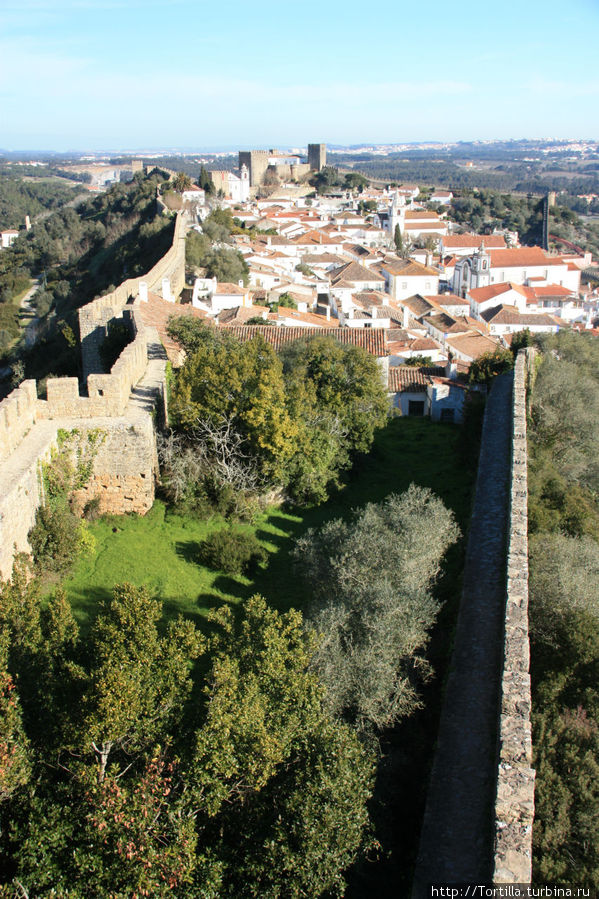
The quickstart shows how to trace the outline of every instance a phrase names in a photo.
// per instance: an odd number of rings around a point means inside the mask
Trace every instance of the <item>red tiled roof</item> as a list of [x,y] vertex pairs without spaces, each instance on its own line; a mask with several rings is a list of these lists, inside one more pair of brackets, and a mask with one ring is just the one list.
[[231,333],[237,338],[244,341],[251,339],[256,336],[261,336],[277,350],[286,345],[296,341],[316,336],[323,337],[332,337],[341,344],[361,346],[372,355],[379,357],[388,356],[384,329],[378,328],[339,328],[329,329],[324,335],[321,328],[289,327],[282,326],[278,327],[245,326],[241,327],[227,327],[227,331]]
[[520,247],[522,248],[492,249],[489,252],[491,259],[491,266],[495,268],[501,267],[540,266],[546,266],[565,265],[561,257],[554,257],[547,255],[543,249],[539,247]]
[[503,235],[482,235],[470,233],[464,234],[452,234],[448,235],[443,238],[443,247],[450,252],[452,248],[457,248],[480,247],[484,240],[485,249],[500,248],[506,248],[506,244]]
[[402,392],[414,392],[421,393],[425,392],[429,382],[429,377],[418,368],[411,366],[390,366],[388,377],[388,390],[393,393]]
[[576,293],[561,285],[547,285],[534,287],[534,293],[539,297],[567,297],[574,296]]
[[469,302],[465,299],[454,294],[448,293],[450,294],[424,295],[426,299],[435,304],[440,306],[447,305],[457,305],[469,307]]
[[439,277],[440,273],[435,269],[426,266],[413,260],[407,261],[398,260],[397,262],[393,261],[381,263],[381,267],[390,274],[397,277],[414,276],[422,277],[423,276],[434,276]]
[[385,283],[384,277],[374,270],[366,268],[356,261],[352,261],[330,272],[331,283],[336,286],[342,280],[354,283],[367,282],[376,282]]
[[468,293],[477,303],[481,303],[507,292],[513,290],[526,297],[526,289],[519,285],[512,284],[511,282],[502,282],[484,287],[471,289]]

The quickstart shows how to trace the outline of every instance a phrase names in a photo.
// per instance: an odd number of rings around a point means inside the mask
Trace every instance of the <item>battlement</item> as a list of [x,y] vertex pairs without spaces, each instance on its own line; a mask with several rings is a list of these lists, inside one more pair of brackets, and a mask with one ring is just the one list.
[[35,380],[26,380],[16,389],[11,392],[0,404],[0,463],[9,457],[15,450],[36,421],[38,404]]
[[140,284],[145,284],[148,291],[162,293],[164,280],[168,281],[170,292],[175,297],[181,293],[185,282],[185,223],[182,215],[176,216],[171,245],[163,257],[145,274],[135,278],[125,280],[113,291],[98,298],[79,310],[79,322],[84,379],[91,374],[100,373],[103,367],[100,356],[100,348],[107,333],[107,326],[112,319],[122,317],[125,309],[140,297]]
[[[144,325],[138,310],[141,301],[139,284],[144,281],[150,290],[162,289],[164,278],[172,295],[178,295],[184,286],[185,264],[185,222],[180,214],[176,219],[171,246],[159,262],[142,277],[128,280],[80,310],[81,348],[88,395],[81,395],[78,378],[71,377],[50,378],[47,382],[47,399],[38,399],[35,380],[26,380],[0,403],[0,577],[9,577],[15,551],[29,551],[28,534],[35,520],[36,510],[43,501],[40,464],[50,458],[60,430],[101,430],[105,437],[94,464],[91,478],[78,499],[79,504],[95,497],[99,498],[101,511],[118,514],[128,512],[144,513],[152,506],[154,495],[154,475],[156,471],[156,449],[154,429],[148,407],[131,402],[134,389],[148,374],[148,345],[159,342],[156,333]],[[109,373],[102,373],[99,351],[109,321],[115,317],[124,319],[130,324],[133,340],[125,347]],[[143,391],[151,398],[161,387],[154,371]]]

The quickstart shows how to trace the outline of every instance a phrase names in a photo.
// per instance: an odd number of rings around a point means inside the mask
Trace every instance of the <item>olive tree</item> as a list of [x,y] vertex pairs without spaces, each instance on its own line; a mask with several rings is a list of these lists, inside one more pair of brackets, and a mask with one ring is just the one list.
[[403,495],[390,494],[382,503],[366,505],[349,523],[340,519],[329,522],[318,531],[311,530],[297,543],[296,558],[299,569],[311,584],[314,594],[311,624],[322,638],[313,663],[326,690],[327,702],[334,713],[345,717],[363,731],[387,727],[417,706],[415,673],[426,671],[427,665],[421,654],[438,611],[438,604],[431,592],[431,587],[439,572],[443,553],[460,536],[453,515],[430,490],[412,485]]

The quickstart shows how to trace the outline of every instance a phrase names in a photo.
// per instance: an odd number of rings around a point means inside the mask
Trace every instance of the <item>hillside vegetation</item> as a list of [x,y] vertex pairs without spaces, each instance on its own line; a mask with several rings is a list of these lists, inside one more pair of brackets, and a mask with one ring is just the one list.
[[533,691],[533,738],[536,774],[534,842],[534,875],[537,882],[572,883],[590,887],[599,883],[599,687],[599,605],[597,589],[599,567],[599,344],[590,336],[563,332],[541,340],[543,355],[532,394],[530,442],[530,618]]
[[[142,274],[150,269],[167,250],[172,238],[174,220],[159,213],[156,202],[156,190],[162,179],[158,176],[145,177],[137,176],[132,183],[115,185],[104,194],[90,199],[76,208],[64,208],[39,222],[30,231],[20,235],[11,249],[0,253],[0,298],[6,304],[28,284],[32,275],[40,276],[41,284],[32,301],[40,320],[38,344],[29,351],[19,350],[27,376],[40,379],[48,375],[77,375],[79,354],[77,347],[78,324],[76,310],[98,296],[112,289],[126,278]],[[11,340],[1,336],[0,350],[7,350]]]

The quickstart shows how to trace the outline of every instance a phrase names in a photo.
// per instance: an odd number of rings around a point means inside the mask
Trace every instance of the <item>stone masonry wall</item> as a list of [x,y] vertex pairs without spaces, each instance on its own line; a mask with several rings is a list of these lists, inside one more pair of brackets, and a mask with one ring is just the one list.
[[528,554],[526,394],[528,377],[535,353],[529,348],[518,353],[514,371],[512,460],[510,494],[510,514],[508,530],[507,594],[499,735],[499,749],[495,820],[494,881],[498,884],[513,883],[530,883],[532,863],[532,831],[534,815],[534,792],[535,774],[532,763],[530,660],[528,625]]
[[179,296],[185,284],[185,219],[180,213],[176,218],[171,247],[149,272],[142,276],[124,281],[113,291],[93,301],[79,310],[79,321],[84,378],[93,373],[102,371],[99,349],[106,334],[107,324],[111,319],[121,317],[127,304],[138,296],[140,282],[146,282],[149,291],[162,292],[162,278],[169,278],[172,295]]
[[100,513],[124,514],[129,512],[144,514],[151,508],[154,499],[155,445],[152,418],[148,415],[131,418],[96,418],[84,421],[76,419],[64,419],[40,422],[26,437],[15,454],[4,464],[0,476],[0,578],[6,578],[10,576],[15,551],[29,552],[28,534],[35,521],[36,511],[43,501],[42,464],[51,459],[53,450],[58,446],[58,431],[75,431],[84,443],[89,430],[99,432],[99,448],[94,458],[91,478],[85,488],[77,492],[74,498],[75,508],[80,512],[90,499],[98,496]]
[[18,446],[36,421],[37,406],[38,402],[36,390],[36,384],[34,380],[27,380],[9,394],[0,404],[0,462],[9,457]]
[[0,468],[0,578],[6,579],[10,576],[15,552],[29,552],[28,533],[35,521],[36,511],[43,501],[40,469],[42,462],[50,458],[52,446],[56,444],[56,435],[57,429],[54,423],[43,423],[25,437],[19,447],[19,451],[3,462]]
[[[106,323],[116,316],[128,317],[135,336],[116,361],[109,374],[90,373],[87,380],[88,396],[80,396],[77,378],[48,379],[46,400],[37,399],[35,380],[25,381],[0,403],[0,577],[10,577],[15,551],[30,551],[27,536],[35,520],[36,510],[44,500],[40,466],[51,457],[59,430],[101,430],[105,435],[95,459],[90,483],[74,498],[80,508],[96,495],[100,501],[100,511],[118,514],[129,512],[145,513],[153,504],[156,466],[156,444],[151,411],[154,397],[163,385],[164,372],[157,374],[155,361],[148,366],[148,345],[158,342],[157,335],[145,327],[136,312],[139,298],[126,310],[131,296],[137,297],[140,281],[145,280],[150,290],[161,287],[162,277],[169,277],[172,294],[177,295],[184,287],[185,265],[185,220],[179,215],[176,220],[172,245],[162,259],[143,278],[127,280],[113,292],[80,310],[83,364],[90,371],[90,360],[104,336]],[[150,385],[144,384],[150,371]]]
[[80,512],[88,501],[95,498],[99,500],[99,513],[123,514],[130,513],[144,514],[151,508],[154,499],[155,451],[153,424],[150,416],[140,417],[133,422],[129,419],[108,419],[104,422],[100,419],[93,421],[94,430],[99,431],[101,441],[93,465],[93,473],[87,485],[76,493],[74,499],[76,507]]

